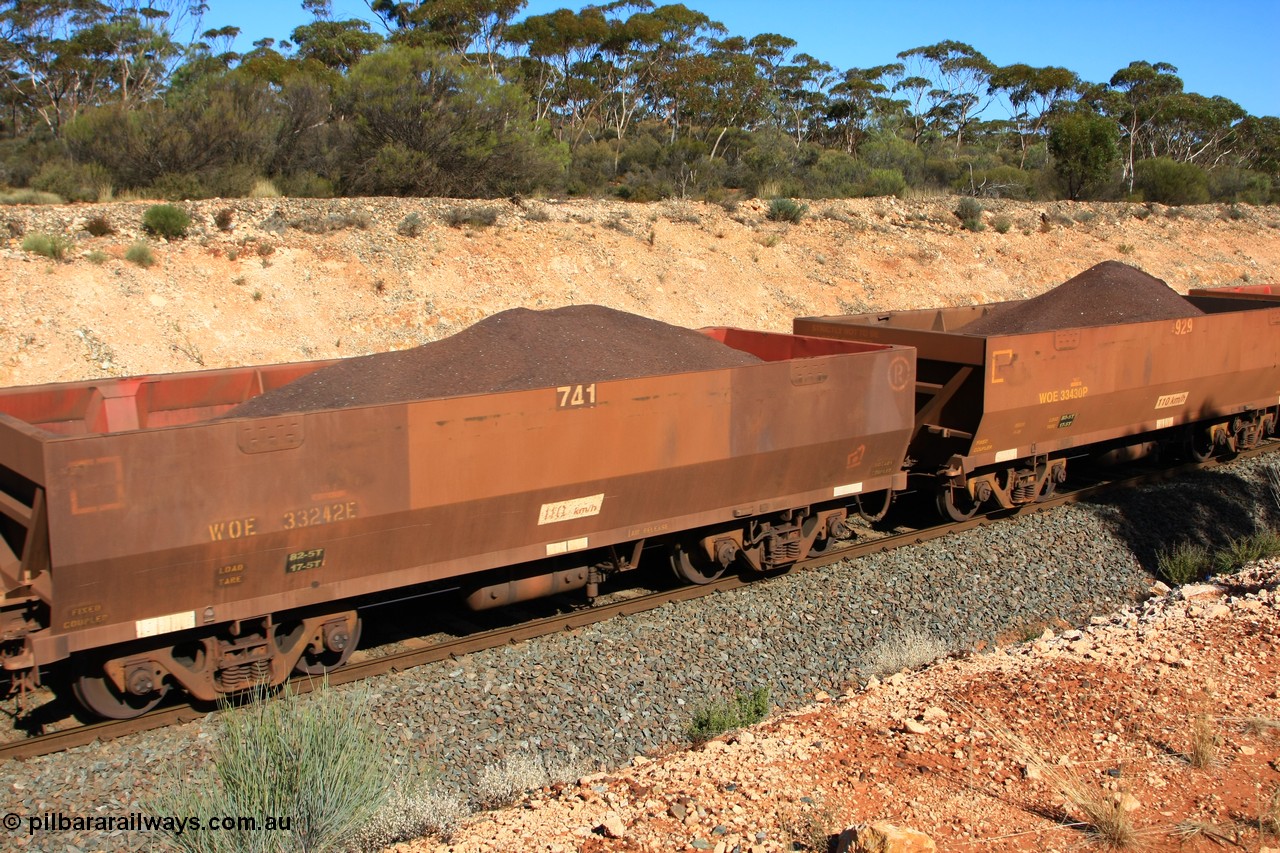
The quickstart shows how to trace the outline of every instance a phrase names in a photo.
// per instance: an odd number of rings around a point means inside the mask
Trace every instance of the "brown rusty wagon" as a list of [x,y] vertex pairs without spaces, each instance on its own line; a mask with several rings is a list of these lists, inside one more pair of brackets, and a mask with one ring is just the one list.
[[918,355],[915,428],[908,452],[913,472],[934,492],[943,515],[957,520],[970,517],[982,506],[1012,508],[1044,499],[1065,479],[1068,457],[1088,453],[1132,458],[1159,449],[1203,460],[1218,450],[1236,451],[1253,446],[1275,431],[1280,391],[1280,298],[1197,290],[1185,300],[1199,316],[1059,328],[1025,333],[973,334],[965,331],[980,319],[1008,310],[1019,303],[796,319],[796,334],[915,347]]
[[[248,418],[223,417],[231,408],[328,365],[322,362],[0,389],[0,574],[4,591],[0,651],[15,684],[34,683],[41,668],[60,665],[82,704],[103,717],[126,717],[145,712],[175,687],[205,702],[260,683],[279,684],[294,670],[318,673],[345,662],[359,639],[361,597],[440,582],[461,586],[470,606],[481,608],[582,587],[592,596],[603,578],[660,555],[684,581],[706,583],[730,567],[781,569],[841,536],[859,498],[903,487],[902,457],[912,429],[915,356],[908,348],[711,328],[704,334],[763,360],[751,366]],[[423,629],[429,631],[434,614],[424,606]]]

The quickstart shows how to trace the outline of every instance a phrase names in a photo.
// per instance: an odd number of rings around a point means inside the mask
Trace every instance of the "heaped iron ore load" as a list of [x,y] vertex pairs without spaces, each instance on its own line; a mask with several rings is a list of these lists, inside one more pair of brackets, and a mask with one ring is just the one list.
[[[61,662],[80,701],[97,715],[122,718],[144,712],[176,686],[202,701],[284,677],[294,670],[318,674],[345,662],[359,638],[362,597],[410,587],[412,593],[457,585],[475,608],[585,587],[590,597],[604,577],[658,558],[686,582],[707,582],[731,567],[778,570],[850,533],[846,521],[864,495],[883,497],[906,483],[901,461],[911,432],[915,361],[910,348],[724,329],[690,332],[595,308],[502,314],[471,334],[385,357],[90,381],[0,390],[0,577],[4,581],[2,662],[19,684],[30,683],[41,668]],[[424,604],[424,627],[434,608],[455,604]]]
[[797,319],[793,329],[799,334],[915,347],[918,357],[915,430],[909,449],[913,476],[935,492],[941,512],[958,520],[973,515],[983,504],[1011,508],[1046,498],[1066,476],[1067,457],[1087,452],[1131,459],[1157,451],[1203,460],[1220,448],[1237,452],[1275,432],[1280,383],[1280,300],[1178,295],[1162,282],[1130,267],[1112,262],[1094,267],[1034,300],[959,308]]
[[1112,260],[1094,266],[1041,295],[1019,302],[1007,303],[966,325],[963,332],[972,335],[1024,334],[1042,331],[1201,316],[1203,312],[1159,279],[1131,266]]
[[229,411],[227,416],[250,417],[453,396],[495,393],[542,387],[572,385],[689,371],[732,368],[757,363],[760,359],[697,332],[598,305],[584,305],[541,311],[518,308],[495,314],[450,337],[412,349],[345,359],[259,396]]

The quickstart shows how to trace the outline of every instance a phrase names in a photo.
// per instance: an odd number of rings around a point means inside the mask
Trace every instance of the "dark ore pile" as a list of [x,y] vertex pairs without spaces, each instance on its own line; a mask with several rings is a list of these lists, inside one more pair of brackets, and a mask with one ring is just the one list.
[[732,348],[695,331],[597,305],[579,305],[543,311],[516,308],[495,314],[448,338],[409,350],[349,358],[247,401],[226,413],[224,417],[256,417],[424,399],[551,387],[701,370],[725,369],[759,363],[759,358]]
[[960,328],[961,333],[979,335],[1018,334],[1072,328],[1173,319],[1200,316],[1203,312],[1184,299],[1163,281],[1136,268],[1116,261],[1106,261],[1091,267],[1044,294],[992,312]]

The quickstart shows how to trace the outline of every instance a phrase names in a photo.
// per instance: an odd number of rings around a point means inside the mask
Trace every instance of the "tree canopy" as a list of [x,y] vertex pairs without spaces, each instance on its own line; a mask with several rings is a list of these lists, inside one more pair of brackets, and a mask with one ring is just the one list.
[[335,20],[329,0],[301,0],[312,20],[240,53],[233,50],[236,28],[200,29],[207,5],[199,0],[0,0],[0,183],[45,187],[69,197],[89,197],[96,185],[199,195],[234,191],[260,177],[293,194],[364,193],[494,195],[533,190],[655,198],[676,194],[721,198],[735,194],[865,195],[928,188],[983,195],[1204,199],[1265,203],[1280,200],[1280,118],[1251,115],[1226,95],[1187,92],[1174,64],[1136,59],[1102,82],[1089,82],[1067,67],[994,63],[976,46],[953,40],[910,47],[872,67],[839,69],[781,33],[739,34],[685,3],[621,0],[525,16],[525,0],[368,0],[381,28],[359,19]]

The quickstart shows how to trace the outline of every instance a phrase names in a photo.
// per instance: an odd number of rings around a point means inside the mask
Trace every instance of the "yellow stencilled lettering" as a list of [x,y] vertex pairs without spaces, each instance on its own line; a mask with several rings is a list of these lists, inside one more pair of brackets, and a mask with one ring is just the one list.
[[105,623],[108,619],[107,614],[103,612],[103,606],[99,603],[71,607],[67,611],[67,617],[61,624],[62,630],[73,630]]
[[291,553],[287,557],[285,571],[289,574],[321,568],[325,563],[325,549],[321,548]]
[[1082,399],[1088,395],[1089,388],[1082,384],[1073,383],[1071,387],[1058,389],[1051,389],[1038,392],[1038,403],[1043,404],[1061,402]]
[[1189,334],[1194,330],[1193,318],[1177,318],[1174,323],[1174,334],[1179,336]]
[[641,527],[628,529],[627,538],[633,538],[643,537],[668,531],[671,528],[669,522]]
[[354,519],[357,517],[357,501],[351,501],[331,503],[287,511],[282,518],[282,527],[287,530],[298,528],[316,526]]
[[214,522],[208,525],[208,529],[211,541],[240,539],[257,534],[257,517],[246,517],[231,520]]
[[244,581],[245,564],[240,563],[221,566],[217,569],[215,581],[216,585],[223,587],[237,585]]
[[556,388],[558,408],[578,408],[591,407],[596,404],[596,385],[593,383],[588,385],[581,385],[561,386]]
[[108,620],[106,614],[98,614],[90,617],[81,617],[64,620],[61,624],[62,630],[72,630],[89,627],[96,625],[103,624]]

